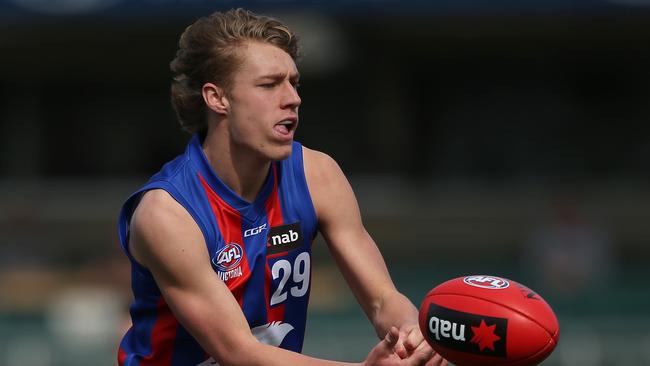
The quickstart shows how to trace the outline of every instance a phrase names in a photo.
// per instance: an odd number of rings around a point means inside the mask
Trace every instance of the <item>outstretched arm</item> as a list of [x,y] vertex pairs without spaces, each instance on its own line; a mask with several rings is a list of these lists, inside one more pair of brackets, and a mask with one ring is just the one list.
[[[397,344],[397,352],[404,358],[421,348],[433,353],[430,347],[424,340],[418,326],[418,311],[411,301],[396,289],[391,279],[382,256],[375,243],[363,225],[356,198],[348,181],[336,162],[331,157],[316,151],[304,148],[305,170],[310,191],[319,221],[320,230],[326,241],[337,264],[355,296],[373,325],[379,338],[384,338],[392,326],[398,327],[401,335],[400,340]],[[432,356],[433,364],[440,364],[440,356]]]

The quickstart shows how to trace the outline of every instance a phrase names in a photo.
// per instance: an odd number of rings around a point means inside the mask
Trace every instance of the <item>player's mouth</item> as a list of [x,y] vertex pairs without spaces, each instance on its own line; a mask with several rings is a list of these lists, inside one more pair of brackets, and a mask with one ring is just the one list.
[[295,130],[297,126],[298,122],[297,118],[291,117],[292,118],[285,119],[279,122],[274,125],[274,130],[278,135],[284,139],[291,139]]

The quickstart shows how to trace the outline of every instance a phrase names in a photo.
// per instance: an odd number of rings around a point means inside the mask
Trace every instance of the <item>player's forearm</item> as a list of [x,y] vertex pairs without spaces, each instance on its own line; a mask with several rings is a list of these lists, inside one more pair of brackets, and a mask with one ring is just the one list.
[[[199,317],[189,309],[201,309],[201,302],[191,302],[195,306],[186,308],[181,317],[182,321],[199,342],[207,353],[211,355],[218,365],[227,366],[251,365],[270,366],[302,365],[309,366],[356,366],[360,364],[337,362],[313,358],[294,352],[277,347],[264,344],[260,342],[247,330],[247,324],[241,321],[244,317],[233,316],[226,320],[221,317],[215,318],[205,315],[210,313],[206,310],[197,312],[204,315]],[[226,332],[222,331],[223,327],[231,330]],[[231,325],[224,326],[224,321]]]
[[298,353],[276,347],[256,342],[245,346],[241,352],[233,352],[223,358],[224,365],[249,365],[272,366],[300,365],[311,366],[360,366],[360,363],[350,363],[333,361],[314,358]]
[[[207,307],[208,303],[197,300],[186,294],[184,301],[192,306],[186,306],[183,311],[178,311],[181,322],[194,336],[199,342],[205,351],[213,357],[221,366],[251,366],[255,365],[266,366],[304,365],[309,366],[351,366],[356,364],[339,362],[317,359],[294,352],[261,343],[249,332],[243,316],[235,316],[237,309],[229,309],[232,316],[225,319],[210,312]],[[225,332],[224,329],[231,329]]]
[[383,338],[392,325],[400,328],[404,325],[418,323],[418,311],[411,301],[402,294],[396,290],[385,294],[378,303],[371,320],[375,328],[376,333],[379,338]]

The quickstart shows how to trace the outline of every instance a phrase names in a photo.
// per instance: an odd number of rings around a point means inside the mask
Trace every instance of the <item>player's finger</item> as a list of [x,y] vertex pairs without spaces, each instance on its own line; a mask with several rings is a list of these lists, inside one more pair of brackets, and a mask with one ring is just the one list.
[[404,347],[405,347],[407,351],[411,352],[416,349],[423,343],[424,339],[421,332],[418,327],[416,327],[411,329],[407,335],[405,340],[404,343]]
[[448,366],[448,364],[447,360],[443,359],[441,355],[437,353],[436,352],[426,364],[425,366]]
[[384,340],[386,343],[388,347],[393,348],[397,343],[400,337],[400,336],[399,332],[397,328],[393,326],[389,330],[384,338]]
[[404,361],[408,361],[407,365],[414,366],[423,366],[428,365],[428,363],[431,359],[432,355],[431,353],[415,352],[406,359]]
[[402,359],[407,358],[409,355],[409,350],[408,352],[402,343],[398,343],[394,348],[396,354]]
[[420,354],[425,356],[424,362],[418,363],[418,365],[433,366],[449,366],[448,360],[446,360],[432,348],[427,342],[423,342],[414,352],[414,354]]
[[428,365],[428,363],[431,359],[434,354],[434,350],[425,342],[425,343],[419,345],[410,355],[408,359],[409,361],[409,365]]
[[407,338],[407,334],[403,329],[399,329],[399,333],[400,339],[394,348],[396,354],[402,359],[407,358],[409,355],[410,351],[405,348],[404,342]]

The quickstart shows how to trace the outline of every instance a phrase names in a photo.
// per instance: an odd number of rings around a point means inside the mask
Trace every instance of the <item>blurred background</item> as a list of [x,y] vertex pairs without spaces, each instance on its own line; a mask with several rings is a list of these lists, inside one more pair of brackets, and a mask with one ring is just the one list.
[[[175,54],[177,39],[187,25],[201,15],[241,6],[285,20],[301,37],[304,57],[300,63],[302,107],[297,139],[307,146],[328,152],[340,163],[356,191],[367,227],[383,252],[397,286],[418,305],[428,290],[447,279],[469,274],[489,274],[511,278],[534,288],[554,307],[562,327],[560,346],[543,365],[650,365],[650,168],[650,0],[494,1],[462,0],[249,0],[0,0],[0,366],[116,365],[116,346],[128,323],[130,266],[118,247],[116,220],[122,201],[166,161],[181,153],[189,137],[179,129],[169,102],[169,63]],[[377,339],[319,238],[315,245],[312,300],[305,354],[360,362]]]

